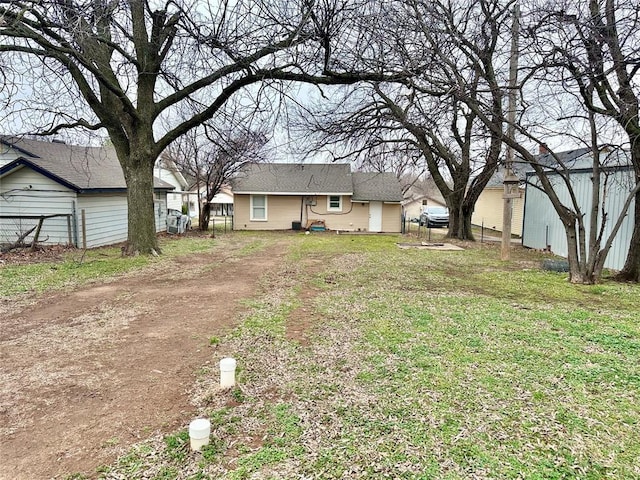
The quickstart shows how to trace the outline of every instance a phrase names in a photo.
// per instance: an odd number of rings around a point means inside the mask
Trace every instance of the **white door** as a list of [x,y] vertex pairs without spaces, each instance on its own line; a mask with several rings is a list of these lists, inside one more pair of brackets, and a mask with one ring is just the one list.
[[382,232],[382,202],[375,201],[371,201],[369,205],[369,232]]

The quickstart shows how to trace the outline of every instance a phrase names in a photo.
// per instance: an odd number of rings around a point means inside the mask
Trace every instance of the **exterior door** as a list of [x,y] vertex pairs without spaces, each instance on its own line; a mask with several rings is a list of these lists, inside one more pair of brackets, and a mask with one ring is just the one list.
[[369,232],[382,232],[382,202],[376,201],[371,201],[369,205]]

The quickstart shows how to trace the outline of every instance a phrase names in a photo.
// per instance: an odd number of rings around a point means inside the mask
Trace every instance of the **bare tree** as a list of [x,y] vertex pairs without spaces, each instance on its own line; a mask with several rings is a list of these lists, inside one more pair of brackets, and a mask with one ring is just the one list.
[[[412,143],[422,155],[427,169],[435,184],[445,200],[450,214],[448,237],[473,240],[471,220],[475,204],[484,188],[497,168],[501,145],[498,135],[488,135],[474,113],[464,108],[456,99],[425,94],[431,98],[419,100],[421,89],[411,87],[410,94],[392,98],[376,86],[377,92],[387,111],[387,115],[404,128],[411,136]],[[490,142],[484,142],[488,136]]]
[[[414,169],[427,169],[444,198],[450,211],[449,236],[462,239],[473,239],[471,220],[476,201],[497,168],[501,152],[501,135],[486,128],[475,112],[466,105],[465,101],[489,102],[496,111],[492,114],[495,119],[502,114],[502,92],[486,88],[480,69],[493,69],[494,58],[500,56],[502,24],[507,17],[505,10],[486,3],[486,14],[493,22],[473,21],[474,17],[483,11],[481,7],[461,2],[437,3],[441,8],[434,7],[431,2],[405,0],[396,4],[395,11],[386,15],[392,31],[380,30],[379,35],[386,46],[386,58],[409,69],[415,64],[428,65],[416,75],[406,78],[401,86],[376,82],[350,90],[334,104],[323,106],[323,113],[305,114],[305,126],[317,139],[312,148],[328,144],[335,150],[342,146],[341,155],[360,158],[363,164],[371,158],[378,162],[380,148],[403,153],[403,158],[415,159]],[[447,57],[447,62],[441,62],[440,56]],[[464,92],[463,96],[457,94],[458,90]]]
[[[121,163],[128,189],[128,253],[158,251],[153,212],[153,166],[158,156],[175,140],[190,130],[215,117],[229,99],[250,89],[252,85],[278,85],[282,80],[332,84],[352,83],[364,79],[383,79],[386,70],[362,32],[370,18],[375,18],[378,6],[366,1],[250,0],[224,1],[180,0],[146,2],[141,0],[76,0],[45,2],[34,0],[0,0],[0,56],[10,54],[12,68],[20,75],[34,79],[29,110],[37,110],[37,92],[43,91],[43,114],[30,119],[32,126],[43,134],[52,134],[66,128],[81,128],[92,131],[106,130]],[[194,110],[190,117],[183,120],[173,115],[186,104]],[[160,128],[161,120],[171,125],[167,130]],[[64,104],[46,103],[60,98],[65,100]]]
[[[564,227],[567,241],[571,283],[593,283],[598,280],[607,254],[633,197],[638,191],[638,186],[634,181],[621,214],[617,219],[607,218],[602,187],[608,184],[606,175],[608,166],[601,145],[602,140],[597,129],[598,119],[584,107],[585,96],[594,95],[594,88],[584,90],[575,110],[569,112],[564,105],[578,98],[577,91],[562,73],[563,66],[557,64],[542,49],[535,49],[535,37],[528,39],[531,53],[526,59],[523,78],[518,88],[521,101],[518,122],[510,125],[518,132],[516,136],[505,135],[505,128],[508,124],[507,113],[501,104],[501,98],[509,88],[503,71],[506,57],[490,56],[476,48],[460,27],[460,21],[465,24],[471,18],[483,25],[482,31],[506,43],[510,30],[504,19],[508,17],[510,2],[498,3],[481,0],[474,8],[475,14],[466,14],[452,7],[452,2],[433,2],[424,7],[432,24],[442,26],[447,44],[441,38],[433,38],[432,44],[439,60],[456,78],[454,95],[469,108],[488,129],[516,151],[535,171],[538,187],[544,190]],[[552,123],[558,130],[563,122],[565,126],[572,121],[581,122],[592,161],[590,167],[593,173],[592,196],[593,208],[586,212],[575,191],[571,173],[572,166],[565,163],[561,155],[553,152],[544,164],[530,150],[531,145],[544,145],[552,129],[547,126]],[[540,103],[540,91],[550,92],[545,101],[554,100],[563,118],[550,118],[551,105]],[[481,83],[471,81],[457,69],[461,62],[481,76]],[[474,96],[478,84],[490,92],[491,96]],[[607,222],[614,226],[609,234],[605,234]],[[451,51],[450,45],[454,45],[455,53]],[[556,37],[550,43],[555,44]]]
[[[210,203],[228,181],[240,171],[246,163],[251,162],[262,161],[261,151],[269,138],[263,133],[258,131],[244,130],[239,128],[224,132],[212,128],[205,124],[200,128],[192,130],[178,139],[170,146],[165,154],[177,165],[180,170],[195,179],[195,184],[198,194],[199,228],[205,232],[209,225],[211,212]],[[205,195],[200,195],[203,190]]]
[[[537,51],[544,62],[547,72],[552,68],[558,70],[565,84],[571,84],[580,97],[585,108],[593,115],[603,116],[615,120],[628,139],[631,160],[636,178],[640,181],[640,86],[637,80],[640,69],[640,20],[637,3],[632,1],[592,0],[587,4],[573,0],[548,0],[535,3],[538,18],[529,31]],[[640,192],[635,193],[634,228],[625,265],[619,277],[625,280],[640,281]]]
[[[550,151],[541,163],[539,156],[534,156],[526,151],[519,151],[534,169],[537,181],[531,182],[529,186],[543,190],[549,199],[565,229],[570,275],[569,279],[573,283],[593,284],[600,280],[607,256],[620,229],[634,197],[640,189],[640,184],[630,179],[616,178],[615,172],[624,169],[628,156],[626,152],[614,146],[597,143],[597,135],[593,133],[591,146],[583,150],[577,167],[574,159],[570,162],[564,161],[563,154]],[[580,196],[579,173],[574,173],[578,168],[589,169],[591,185],[590,201],[584,202],[585,198]],[[612,192],[624,192],[628,192],[622,199],[622,206],[617,216],[611,216],[607,205],[616,203]]]

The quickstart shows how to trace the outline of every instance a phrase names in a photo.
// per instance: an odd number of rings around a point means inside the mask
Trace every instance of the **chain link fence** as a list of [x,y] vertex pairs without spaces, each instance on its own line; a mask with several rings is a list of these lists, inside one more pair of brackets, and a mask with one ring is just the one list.
[[73,244],[72,227],[72,214],[56,214],[54,215],[43,215],[39,216],[29,215],[0,215],[0,252],[6,252],[18,248],[25,248],[29,247],[34,248],[39,244]]

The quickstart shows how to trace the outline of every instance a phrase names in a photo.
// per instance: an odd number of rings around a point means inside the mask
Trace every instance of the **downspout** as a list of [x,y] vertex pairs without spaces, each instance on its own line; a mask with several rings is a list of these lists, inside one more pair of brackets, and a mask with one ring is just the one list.
[[300,215],[300,222],[302,226],[303,214],[303,210],[305,202],[305,196],[301,196],[301,200]]

